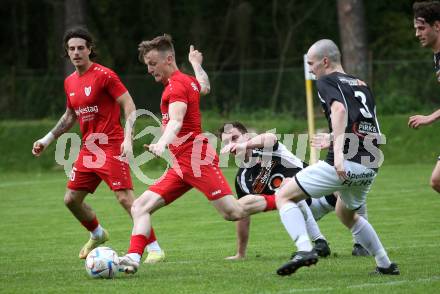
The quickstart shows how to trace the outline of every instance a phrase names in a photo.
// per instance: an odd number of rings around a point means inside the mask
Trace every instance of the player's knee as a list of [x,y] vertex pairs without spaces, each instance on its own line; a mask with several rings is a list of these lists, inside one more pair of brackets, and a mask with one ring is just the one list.
[[440,193],[440,179],[432,177],[430,181],[430,184],[433,189],[437,192]]
[[285,203],[289,201],[289,199],[285,193],[281,193],[279,190],[276,194],[275,192],[275,200],[276,206],[278,209],[284,205]]
[[147,198],[147,199],[143,197],[140,197],[135,200],[134,201],[131,207],[131,214],[133,217],[134,218],[142,215],[146,213],[151,213],[153,209],[154,205],[154,203]]
[[138,201],[141,199],[137,198],[132,204],[131,209],[131,214],[133,217],[133,218],[137,216],[142,215],[144,212],[143,205],[142,201]]
[[243,210],[239,208],[235,208],[237,209],[227,209],[222,211],[223,218],[228,221],[236,221],[241,219],[242,217],[243,219]]
[[118,200],[118,201],[125,209],[130,210],[132,206],[134,200],[132,195],[128,192],[124,191],[125,192],[120,191],[122,192],[116,192],[116,196]]
[[335,213],[342,223],[349,229],[351,229],[355,223],[356,223],[359,218],[359,215],[354,212],[356,211],[350,210],[344,206],[340,205],[336,207],[335,212]]
[[125,208],[131,209],[132,203],[133,202],[129,199],[125,197],[120,197],[122,198],[118,198],[118,200],[121,206],[123,206]]
[[66,193],[64,197],[64,202],[65,206],[70,207],[74,206],[78,203],[77,202],[75,198],[71,193]]
[[231,212],[227,212],[223,214],[224,219],[228,221],[236,221],[240,219],[241,219],[241,215],[237,214],[239,213]]
[[72,209],[76,208],[81,205],[82,201],[82,198],[75,196],[75,194],[71,193],[66,193],[66,195],[64,195],[64,206],[65,204],[67,208]]
[[64,203],[69,209],[74,208],[76,208],[82,205],[83,202],[85,197],[87,196],[88,192],[82,191],[76,191],[68,189],[65,194],[64,197]]

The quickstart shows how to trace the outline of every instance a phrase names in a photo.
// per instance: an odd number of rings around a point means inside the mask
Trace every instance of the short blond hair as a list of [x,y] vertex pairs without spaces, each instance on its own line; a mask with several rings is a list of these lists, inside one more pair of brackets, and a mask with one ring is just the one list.
[[162,52],[171,52],[174,57],[175,53],[172,39],[171,35],[165,34],[164,35],[153,38],[155,39],[150,40],[146,40],[139,43],[138,48],[139,53],[138,57],[140,62],[144,64],[144,56],[149,52],[152,50],[156,50]]

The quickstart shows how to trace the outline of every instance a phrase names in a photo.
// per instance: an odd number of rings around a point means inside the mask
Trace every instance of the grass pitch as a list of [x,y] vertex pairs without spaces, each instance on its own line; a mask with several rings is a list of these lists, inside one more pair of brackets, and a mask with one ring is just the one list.
[[[289,277],[280,277],[275,274],[277,267],[287,261],[294,248],[275,211],[252,216],[251,233],[247,259],[242,261],[227,261],[222,258],[235,253],[235,224],[222,219],[199,191],[193,190],[167,208],[161,210],[153,216],[153,223],[160,244],[167,254],[167,262],[154,265],[143,265],[135,276],[118,275],[114,280],[95,280],[88,277],[84,268],[84,262],[76,256],[89,235],[65,208],[63,202],[66,179],[63,172],[0,174],[0,209],[1,213],[0,234],[0,293],[256,293],[331,293],[438,293],[440,286],[439,224],[440,198],[427,184],[433,165],[390,165],[384,164],[368,199],[369,218],[378,233],[392,260],[399,264],[401,275],[381,277],[367,275],[375,266],[373,257],[351,257],[351,234],[338,221],[332,212],[318,223],[331,245],[332,256],[319,261],[316,267],[300,269],[297,273]],[[102,183],[96,193],[86,200],[96,211],[101,224],[109,230],[111,240],[106,244],[121,254],[128,246],[132,221],[118,204],[113,193]],[[136,195],[140,195],[147,187],[135,180]],[[235,172],[232,168],[224,172],[231,183]]]

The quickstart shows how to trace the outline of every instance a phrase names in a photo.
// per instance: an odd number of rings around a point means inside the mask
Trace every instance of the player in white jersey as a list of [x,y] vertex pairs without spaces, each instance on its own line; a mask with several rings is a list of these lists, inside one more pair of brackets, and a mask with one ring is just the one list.
[[[324,216],[330,212],[335,210],[336,203],[336,199],[333,195],[329,195],[324,197],[318,198],[309,198],[306,200],[309,205],[314,216],[316,221],[320,220]],[[329,149],[331,144],[331,135],[328,133],[318,133],[313,136],[310,143],[312,147],[320,149]],[[353,243],[352,256],[370,256],[369,252],[357,241],[355,236],[353,234]],[[367,205],[366,203],[360,207],[355,211],[358,215],[368,220]]]
[[336,206],[336,214],[345,226],[350,229],[362,246],[366,248],[375,258],[376,266],[374,273],[390,275],[396,275],[400,274],[397,264],[391,262],[375,231],[369,222],[356,213],[356,209],[365,204],[367,195],[376,176],[382,157],[377,145],[380,138],[380,130],[376,115],[376,109],[373,95],[365,82],[345,73],[341,63],[341,57],[339,49],[333,41],[326,39],[318,41],[311,46],[307,54],[307,61],[311,71],[317,78],[318,95],[327,119],[330,132],[334,136],[326,160],[305,168],[296,174],[295,180],[283,185],[276,194],[276,200],[282,222],[298,249],[291,260],[280,267],[276,273],[280,275],[290,275],[302,266],[309,266],[317,263],[318,257],[313,248],[306,230],[304,219],[297,203],[309,197],[317,198],[336,191],[340,194]]
[[[258,135],[248,133],[247,128],[240,122],[237,121],[223,124],[218,131],[218,136],[226,146],[228,143],[245,144],[248,148],[250,139],[258,143],[246,150],[247,157],[238,170],[235,179],[235,188],[237,196],[244,205],[262,208],[266,211],[275,210],[275,193],[285,181],[289,180],[308,165],[290,152],[282,143],[277,140],[275,135],[269,133]],[[307,232],[314,243],[314,249],[320,257],[327,257],[331,253],[326,239],[320,231],[316,222],[327,214],[335,210],[337,195],[331,194],[316,199],[311,198],[305,199],[313,216],[306,219]],[[232,260],[245,258],[249,235],[250,217],[237,221],[237,251],[235,255],[225,258]],[[369,254],[361,245],[355,242],[352,253],[355,256],[365,256]],[[316,136],[312,142],[316,147],[323,148],[327,142],[323,136]],[[366,218],[366,204],[357,211]],[[264,158],[270,163],[266,165],[262,164]],[[265,195],[251,195],[261,193]]]

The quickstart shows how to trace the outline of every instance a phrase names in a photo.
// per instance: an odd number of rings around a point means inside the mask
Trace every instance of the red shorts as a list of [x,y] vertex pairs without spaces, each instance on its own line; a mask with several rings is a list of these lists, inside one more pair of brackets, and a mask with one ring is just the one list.
[[204,194],[210,201],[219,199],[227,195],[232,195],[231,189],[227,181],[218,165],[218,157],[213,148],[208,145],[208,151],[203,155],[204,159],[198,159],[202,156],[192,156],[191,151],[180,154],[175,162],[158,181],[148,188],[149,190],[158,194],[164,199],[167,205],[172,202],[194,187]]
[[110,189],[114,191],[120,190],[133,189],[129,165],[115,157],[119,156],[118,152],[107,150],[99,158],[99,161],[93,153],[83,148],[80,152],[72,170],[67,186],[70,190],[77,190],[86,191],[93,193],[102,180],[106,182]]

